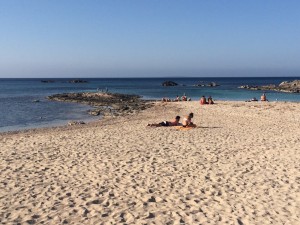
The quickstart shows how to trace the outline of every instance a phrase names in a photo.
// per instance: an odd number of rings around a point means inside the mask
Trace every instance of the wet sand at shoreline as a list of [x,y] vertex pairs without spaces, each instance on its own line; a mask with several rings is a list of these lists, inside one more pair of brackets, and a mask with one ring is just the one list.
[[[199,106],[199,102],[158,103],[153,107],[137,114],[103,120],[84,125],[68,127],[40,129],[23,132],[0,134],[0,223],[6,224],[187,224],[299,224],[300,218],[300,104],[279,102],[223,102],[212,105]],[[172,119],[177,115],[182,116],[194,112],[194,121],[199,127],[185,131],[179,131],[172,127],[153,128],[145,125]]]

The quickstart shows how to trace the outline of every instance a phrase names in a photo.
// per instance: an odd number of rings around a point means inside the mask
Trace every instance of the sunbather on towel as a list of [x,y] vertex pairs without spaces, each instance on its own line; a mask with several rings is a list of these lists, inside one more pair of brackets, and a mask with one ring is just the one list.
[[195,126],[192,121],[191,121],[193,117],[193,113],[188,114],[190,115],[184,117],[183,121],[182,125],[183,123],[183,127],[194,127]]

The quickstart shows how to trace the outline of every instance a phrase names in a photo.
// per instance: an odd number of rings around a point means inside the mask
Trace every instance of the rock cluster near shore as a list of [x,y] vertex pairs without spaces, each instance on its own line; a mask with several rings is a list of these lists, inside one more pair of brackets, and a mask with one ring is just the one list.
[[279,84],[278,86],[274,84],[266,85],[263,86],[243,85],[238,88],[240,88],[252,90],[264,90],[262,91],[268,90],[284,92],[296,93],[300,93],[300,80],[296,80],[292,81],[285,81]]
[[[214,87],[221,86],[215,82],[210,82],[206,83],[202,81],[198,82],[198,83],[193,85],[193,86],[200,87]],[[162,86],[166,87],[171,86],[178,86],[179,84],[173,81],[164,81],[162,84]],[[182,86],[187,86],[184,84],[182,84]]]
[[137,95],[130,95],[114,93],[104,93],[100,92],[94,93],[87,92],[83,93],[69,93],[57,94],[49,96],[48,97],[49,100],[69,102],[73,102],[87,104],[92,106],[96,108],[89,111],[89,114],[96,116],[100,115],[109,116],[115,116],[128,114],[132,113],[136,113],[142,110],[144,110],[152,106],[152,102],[150,101],[143,100]]
[[221,86],[215,82],[205,83],[201,82],[193,86],[202,87],[214,87]]
[[83,121],[71,121],[69,122],[68,123],[69,126],[78,125],[82,125],[86,123]]

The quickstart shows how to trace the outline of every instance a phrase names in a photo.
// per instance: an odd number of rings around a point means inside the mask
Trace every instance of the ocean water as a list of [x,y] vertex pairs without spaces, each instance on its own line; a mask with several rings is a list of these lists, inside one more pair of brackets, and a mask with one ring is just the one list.
[[[159,99],[166,97],[173,99],[177,96],[186,95],[194,100],[198,100],[203,95],[207,96],[211,95],[215,100],[239,100],[244,101],[254,97],[259,98],[262,93],[261,91],[253,91],[236,88],[242,85],[255,85],[278,84],[284,81],[291,81],[296,79],[300,79],[300,77],[269,77],[267,78],[97,78],[83,79],[89,83],[68,83],[69,79],[0,79],[0,132],[7,131],[66,124],[69,120],[91,120],[96,118],[86,114],[90,106],[73,103],[69,103],[48,101],[46,97],[52,94],[71,92],[94,92],[104,90],[121,93],[141,95],[144,99]],[[271,101],[293,101],[300,102],[300,94],[284,93],[267,91],[267,98]],[[199,87],[193,86],[201,82],[207,83],[215,82],[221,86],[216,87]],[[164,87],[160,84],[166,80],[170,80],[179,84],[179,86],[171,87]],[[53,80],[53,83],[44,83],[40,80]]]

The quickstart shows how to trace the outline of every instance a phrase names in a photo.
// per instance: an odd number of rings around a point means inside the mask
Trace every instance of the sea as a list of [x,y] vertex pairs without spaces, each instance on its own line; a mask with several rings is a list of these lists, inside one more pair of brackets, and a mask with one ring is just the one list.
[[[52,78],[30,79],[0,79],[0,132],[12,131],[43,127],[47,127],[67,124],[68,121],[77,120],[88,122],[96,119],[87,113],[91,106],[74,103],[58,102],[47,100],[47,96],[60,93],[81,92],[91,92],[106,91],[115,93],[132,94],[140,95],[143,99],[151,99],[158,100],[164,97],[174,99],[178,96],[185,95],[193,101],[198,101],[201,96],[212,96],[214,100],[245,101],[255,97],[259,99],[263,91],[255,91],[237,88],[242,85],[259,85],[278,84],[284,81],[300,80],[300,77],[245,77],[223,78],[225,77],[205,78],[201,77],[185,78],[176,77],[172,78],[81,78],[79,79],[87,81],[86,83],[70,83],[69,81],[80,78],[67,78],[62,79]],[[300,94],[287,93],[267,91],[266,94],[269,101],[285,101],[300,102]],[[215,82],[220,86],[214,87],[199,87],[194,85],[201,83]],[[173,81],[179,84],[178,86],[166,87],[161,86],[164,81]],[[50,80],[53,82],[42,82],[42,80]]]

